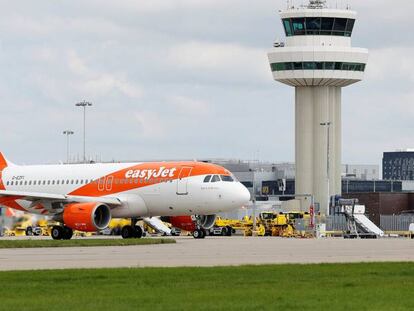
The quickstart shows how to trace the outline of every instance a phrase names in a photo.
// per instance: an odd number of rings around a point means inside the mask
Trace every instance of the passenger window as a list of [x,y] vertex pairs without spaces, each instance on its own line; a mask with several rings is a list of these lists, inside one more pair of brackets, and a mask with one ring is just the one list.
[[29,181],[29,185],[33,184],[32,183],[32,181]]
[[43,185],[46,185],[46,181],[44,179],[43,181]]
[[12,180],[11,183],[12,187],[14,184],[14,182]]
[[211,178],[211,182],[219,182],[220,181],[220,177],[218,175],[214,175],[212,179]]
[[49,181],[48,179],[47,184],[50,185],[50,180]]
[[60,180],[57,180],[56,183],[58,186],[60,182]]
[[8,182],[7,180],[6,185],[9,185],[9,181]]
[[212,175],[207,175],[204,179],[204,183],[206,183],[210,182],[211,176]]

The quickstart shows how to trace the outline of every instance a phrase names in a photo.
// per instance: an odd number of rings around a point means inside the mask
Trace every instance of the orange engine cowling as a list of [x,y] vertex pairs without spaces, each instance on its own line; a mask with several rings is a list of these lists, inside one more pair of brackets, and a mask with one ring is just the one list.
[[71,229],[88,232],[93,232],[104,229],[108,226],[111,219],[111,214],[110,209],[107,205],[95,202],[88,203],[79,203],[69,204],[64,208],[63,215],[63,221],[66,226],[71,228]]

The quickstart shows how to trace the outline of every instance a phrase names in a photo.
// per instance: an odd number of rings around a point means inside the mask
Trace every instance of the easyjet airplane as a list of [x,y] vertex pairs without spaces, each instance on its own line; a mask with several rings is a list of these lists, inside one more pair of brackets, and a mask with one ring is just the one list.
[[0,206],[11,208],[31,213],[51,216],[63,225],[52,227],[52,239],[71,239],[73,230],[87,231],[91,232],[105,229],[112,218],[132,218],[131,226],[123,227],[122,236],[126,238],[142,236],[142,228],[135,223],[143,217],[162,216],[180,216],[191,215],[196,224],[193,234],[195,238],[204,238],[206,230],[214,224],[216,213],[237,209],[249,201],[250,193],[241,183],[237,182],[230,172],[222,167],[208,163],[192,162],[171,162],[127,163],[51,165],[20,166],[9,163],[0,152]]

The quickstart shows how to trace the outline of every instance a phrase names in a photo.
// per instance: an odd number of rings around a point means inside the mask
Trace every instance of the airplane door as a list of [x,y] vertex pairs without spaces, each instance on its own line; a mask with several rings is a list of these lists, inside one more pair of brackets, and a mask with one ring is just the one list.
[[177,195],[187,195],[188,193],[188,181],[187,177],[189,177],[193,168],[191,167],[182,167],[177,180]]

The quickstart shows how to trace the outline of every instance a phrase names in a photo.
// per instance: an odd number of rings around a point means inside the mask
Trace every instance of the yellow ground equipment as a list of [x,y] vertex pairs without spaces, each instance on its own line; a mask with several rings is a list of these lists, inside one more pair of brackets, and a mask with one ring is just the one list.
[[121,235],[121,231],[124,226],[132,224],[130,219],[112,219],[109,224],[108,229],[107,227],[108,235]]
[[25,214],[20,217],[17,218],[16,221],[13,226],[12,231],[14,231],[15,235],[16,236],[33,235],[33,221],[32,216],[28,214]]
[[298,212],[285,213],[267,212],[262,212],[256,219],[256,231],[253,233],[253,221],[252,217],[245,216],[242,220],[232,220],[218,219],[216,225],[226,225],[231,226],[233,230],[242,230],[245,236],[252,236],[254,234],[258,236],[268,236],[291,237],[302,237],[304,236],[295,229],[295,220],[310,217],[304,213]]

